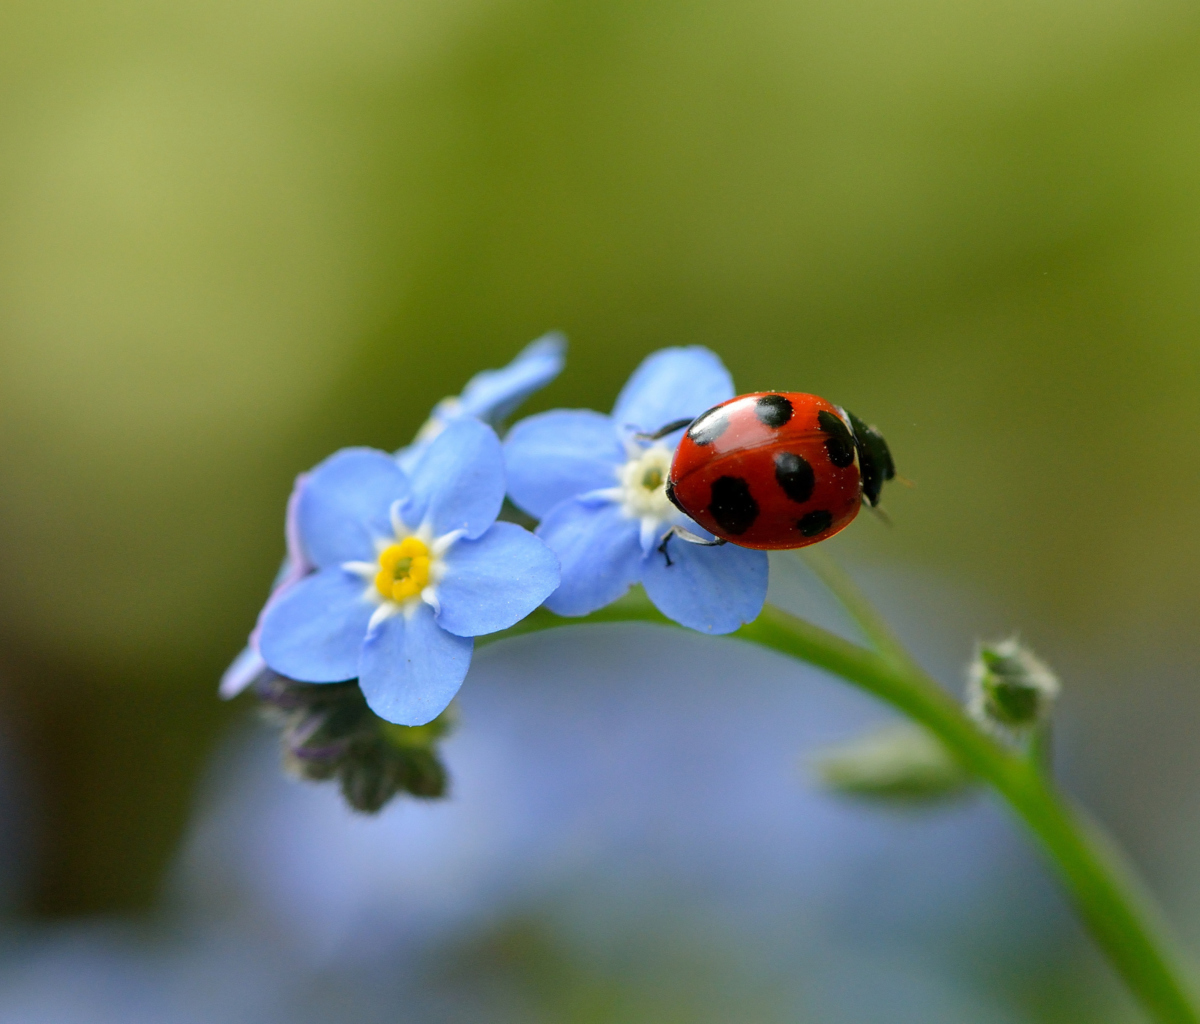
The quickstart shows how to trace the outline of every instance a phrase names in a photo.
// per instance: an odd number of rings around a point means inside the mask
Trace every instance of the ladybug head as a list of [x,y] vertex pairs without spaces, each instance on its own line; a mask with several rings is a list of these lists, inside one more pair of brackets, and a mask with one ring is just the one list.
[[883,484],[895,477],[895,467],[889,448],[885,440],[878,431],[853,414],[847,411],[853,430],[853,435],[859,460],[863,497],[873,507],[878,505]]

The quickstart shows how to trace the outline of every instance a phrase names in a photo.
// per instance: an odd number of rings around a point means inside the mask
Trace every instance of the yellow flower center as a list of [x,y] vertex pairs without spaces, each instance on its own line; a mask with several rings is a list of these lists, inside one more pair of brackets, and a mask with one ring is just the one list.
[[427,545],[415,537],[411,536],[386,548],[379,555],[379,570],[375,578],[376,588],[383,598],[396,602],[403,602],[418,596],[429,583],[431,559]]

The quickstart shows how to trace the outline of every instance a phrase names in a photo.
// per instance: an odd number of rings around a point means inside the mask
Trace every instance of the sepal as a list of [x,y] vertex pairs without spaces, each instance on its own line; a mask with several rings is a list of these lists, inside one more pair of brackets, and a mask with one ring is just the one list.
[[300,683],[267,671],[255,682],[254,691],[269,721],[279,727],[284,767],[296,777],[313,782],[337,781],[344,800],[356,811],[374,815],[400,792],[427,799],[445,797],[449,779],[439,753],[440,742],[453,728],[454,713],[451,707],[425,726],[401,727],[378,717],[370,710],[356,681],[331,684]]

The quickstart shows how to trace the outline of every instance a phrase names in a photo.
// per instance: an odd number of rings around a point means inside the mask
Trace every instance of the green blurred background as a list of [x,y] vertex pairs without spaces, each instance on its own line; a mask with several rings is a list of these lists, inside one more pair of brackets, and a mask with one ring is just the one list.
[[990,596],[1033,645],[1129,668],[1130,693],[1163,665],[1193,673],[1200,548],[1200,13],[1168,0],[910,1],[763,0],[584,4],[548,0],[108,2],[16,0],[0,16],[0,707],[27,762],[37,810],[33,913],[59,915],[149,907],[186,819],[199,770],[225,724],[247,708],[216,701],[216,678],[243,643],[282,551],[281,511],[293,476],[343,444],[402,445],[437,400],[551,327],[570,335],[568,371],[527,407],[609,406],[620,383],[650,349],[704,343],[723,355],[740,387],[817,391],[880,426],[914,488],[888,494],[893,530],[864,517],[836,546],[855,564],[921,567]]

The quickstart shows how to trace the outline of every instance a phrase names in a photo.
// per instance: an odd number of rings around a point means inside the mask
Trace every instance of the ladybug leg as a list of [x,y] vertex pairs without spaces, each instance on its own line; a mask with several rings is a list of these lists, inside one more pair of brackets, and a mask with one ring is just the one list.
[[709,539],[704,538],[682,527],[677,526],[672,528],[674,534],[680,537],[680,539],[690,543],[702,546],[721,546],[727,544],[727,540],[719,538]]
[[657,549],[665,557],[667,568],[674,564],[671,559],[668,550],[668,543],[674,534],[674,530],[670,530],[666,534]]
[[665,535],[657,550],[664,555],[668,567],[674,564],[669,556],[668,544],[673,536],[677,536],[683,541],[701,546],[721,546],[727,544],[727,540],[719,538],[713,539],[706,539],[682,527],[673,526]]
[[674,420],[654,432],[638,432],[633,435],[640,440],[658,440],[672,433],[689,425],[693,422],[692,418]]

